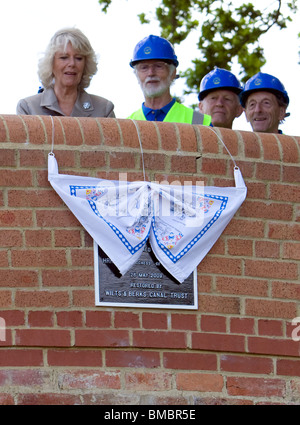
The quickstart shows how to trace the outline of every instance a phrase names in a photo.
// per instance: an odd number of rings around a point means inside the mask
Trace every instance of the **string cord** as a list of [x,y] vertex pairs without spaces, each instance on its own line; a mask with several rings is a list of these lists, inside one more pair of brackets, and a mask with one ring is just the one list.
[[[144,160],[144,156],[141,138],[140,130],[138,126],[136,121],[132,119],[131,121],[133,122],[136,128],[137,133],[139,142],[142,159],[143,174],[144,180],[145,181],[146,181],[145,168]],[[205,127],[212,131],[216,135],[218,139],[222,144],[231,158],[234,164],[234,166],[237,170],[239,168],[236,163],[234,159],[226,145],[222,139],[212,127],[209,126]],[[51,134],[52,139],[51,146],[51,150],[50,154],[54,156],[54,151],[53,153],[54,147],[55,129],[53,117],[50,114],[50,117],[52,125],[52,136]]]
[[139,142],[140,146],[141,154],[142,158],[142,162],[143,170],[144,181],[146,181],[145,168],[144,161],[144,157],[142,145],[140,131],[138,126],[135,120],[132,119],[131,121],[133,122],[136,128]]
[[54,155],[54,151],[53,153],[54,147],[54,136],[55,130],[54,125],[54,121],[52,116],[50,116],[52,124],[52,143],[50,155]]
[[[210,129],[216,135],[218,139],[222,144],[231,158],[232,161],[234,165],[234,168],[237,169],[239,168],[236,163],[234,159],[226,145],[222,139],[212,127],[208,126],[206,128]],[[141,140],[140,131],[137,124],[135,120],[131,119],[134,124],[136,128],[138,136],[141,152],[142,156],[143,172],[144,177],[144,181],[146,180],[145,175],[144,157],[143,152],[142,144]]]
[[236,163],[234,159],[229,150],[222,139],[212,127],[208,126],[205,128],[207,128],[214,132],[214,133],[217,137],[220,142],[221,140],[221,142],[225,148],[227,152],[231,158],[234,164],[235,169],[238,169],[239,168]]

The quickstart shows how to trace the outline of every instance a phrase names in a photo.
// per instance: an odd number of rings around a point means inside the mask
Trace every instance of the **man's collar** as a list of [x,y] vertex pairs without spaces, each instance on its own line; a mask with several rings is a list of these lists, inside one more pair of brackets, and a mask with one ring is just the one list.
[[166,105],[161,108],[157,109],[154,109],[146,107],[144,103],[143,104],[142,106],[143,112],[145,116],[148,120],[152,120],[163,121],[163,120],[176,101],[175,98],[173,100]]

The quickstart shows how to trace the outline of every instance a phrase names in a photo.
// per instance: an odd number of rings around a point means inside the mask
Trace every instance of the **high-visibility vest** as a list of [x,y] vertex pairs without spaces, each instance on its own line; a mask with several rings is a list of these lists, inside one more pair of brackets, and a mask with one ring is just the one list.
[[[198,124],[205,125],[209,126],[211,122],[211,116],[197,112],[190,108],[189,108],[182,104],[175,102],[165,117],[164,122],[172,122],[194,124]],[[128,117],[129,119],[142,120],[147,120],[141,107],[140,109],[133,113]]]

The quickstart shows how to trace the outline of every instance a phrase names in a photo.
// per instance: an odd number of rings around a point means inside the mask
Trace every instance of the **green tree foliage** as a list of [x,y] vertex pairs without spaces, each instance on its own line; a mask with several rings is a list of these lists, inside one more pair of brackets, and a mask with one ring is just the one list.
[[[230,70],[234,60],[240,65],[241,71],[239,78],[243,81],[258,72],[265,63],[264,52],[260,44],[260,37],[274,26],[284,29],[292,19],[291,15],[297,11],[297,0],[283,1],[279,0],[271,1],[267,7],[263,6],[266,2],[256,2],[260,5],[256,7],[251,3],[233,2],[229,0],[220,0],[216,1],[206,0],[161,0],[160,5],[156,9],[154,18],[148,17],[143,13],[139,15],[140,23],[150,23],[151,19],[157,19],[161,29],[161,36],[167,39],[175,45],[183,42],[193,30],[199,34],[197,45],[199,56],[192,61],[193,67],[186,70],[180,75],[186,79],[187,89],[184,94],[197,93],[202,77],[216,66]],[[113,0],[98,0],[105,13]]]

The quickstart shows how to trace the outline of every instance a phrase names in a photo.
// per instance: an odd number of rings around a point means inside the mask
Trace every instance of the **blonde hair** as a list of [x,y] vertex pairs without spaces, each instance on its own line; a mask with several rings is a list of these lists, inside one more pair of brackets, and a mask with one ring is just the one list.
[[56,52],[62,49],[65,51],[69,42],[72,46],[72,47],[85,57],[85,66],[80,84],[79,85],[79,89],[84,89],[89,86],[92,78],[97,73],[97,58],[95,52],[86,36],[78,29],[74,28],[67,28],[57,31],[51,39],[43,57],[40,60],[38,66],[38,75],[43,87],[48,88],[53,86],[53,61]]

